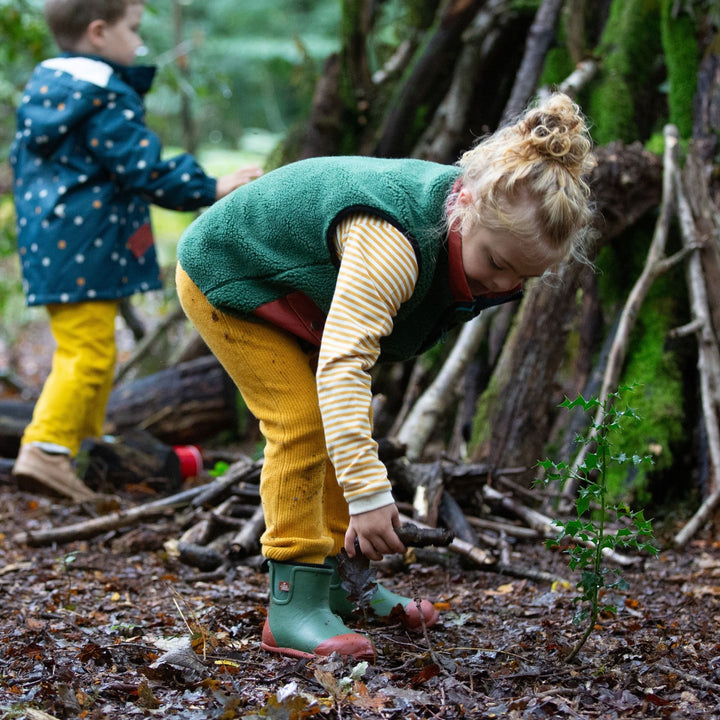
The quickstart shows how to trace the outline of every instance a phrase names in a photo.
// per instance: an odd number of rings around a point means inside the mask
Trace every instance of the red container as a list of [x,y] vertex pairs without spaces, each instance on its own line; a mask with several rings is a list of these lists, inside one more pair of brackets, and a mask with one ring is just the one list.
[[187,445],[185,446],[172,446],[175,452],[180,461],[180,465],[181,475],[183,479],[196,476],[200,474],[203,468],[203,462],[200,450],[196,445]]

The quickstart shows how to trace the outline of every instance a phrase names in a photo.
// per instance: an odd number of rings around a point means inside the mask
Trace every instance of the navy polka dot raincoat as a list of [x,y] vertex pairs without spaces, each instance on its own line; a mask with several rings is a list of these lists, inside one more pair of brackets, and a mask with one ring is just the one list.
[[26,87],[18,115],[18,131],[9,155],[15,178],[14,188],[20,259],[27,305],[115,299],[161,287],[159,269],[151,230],[149,208],[151,203],[178,210],[191,210],[213,203],[217,184],[188,153],[162,161],[160,140],[144,123],[143,97],[152,83],[155,68],[139,66],[122,67],[96,57],[65,55],[38,64]]

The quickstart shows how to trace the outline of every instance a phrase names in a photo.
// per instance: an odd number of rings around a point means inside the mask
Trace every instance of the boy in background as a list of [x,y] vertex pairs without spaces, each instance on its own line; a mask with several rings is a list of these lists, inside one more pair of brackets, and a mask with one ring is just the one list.
[[262,173],[257,166],[246,166],[218,179],[208,176],[191,155],[183,154],[163,161],[159,137],[145,126],[143,98],[151,86],[156,68],[132,65],[142,42],[139,32],[145,0],[46,0],[45,17],[62,55],[39,63],[27,85],[18,112],[18,131],[11,149],[20,261],[27,305],[45,305],[56,344],[51,369],[22,440],[13,471],[21,488],[49,490],[77,501],[92,500],[96,494],[77,477],[72,462],[84,438],[101,435],[116,363],[115,318],[121,298],[161,288],[161,279],[150,222],[150,203],[181,211],[205,207]]

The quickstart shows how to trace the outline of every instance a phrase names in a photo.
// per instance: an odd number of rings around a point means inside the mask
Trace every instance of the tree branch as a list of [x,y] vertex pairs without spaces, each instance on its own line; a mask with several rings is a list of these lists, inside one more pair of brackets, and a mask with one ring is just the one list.
[[[625,359],[630,338],[643,302],[656,278],[667,268],[665,250],[674,207],[674,178],[677,172],[677,154],[678,136],[677,129],[669,125],[665,129],[665,145],[663,187],[661,206],[653,237],[643,270],[629,294],[619,320],[618,327],[609,353],[602,384],[598,399],[602,403],[595,416],[595,426],[601,425],[603,421],[605,400],[617,386]],[[577,470],[584,462],[589,447],[586,443],[577,454],[562,494],[566,498],[574,497],[577,486]],[[595,437],[596,431],[591,429],[588,436],[590,440]]]

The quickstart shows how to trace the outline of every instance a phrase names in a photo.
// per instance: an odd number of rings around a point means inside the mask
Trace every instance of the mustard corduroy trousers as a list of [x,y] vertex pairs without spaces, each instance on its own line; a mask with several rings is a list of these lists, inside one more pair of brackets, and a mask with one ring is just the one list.
[[328,458],[315,381],[316,353],[307,354],[292,335],[268,323],[251,318],[243,319],[223,313],[212,306],[182,268],[178,266],[176,278],[177,292],[185,312],[211,350],[236,384],[249,410],[257,419],[266,442],[262,469],[260,490],[266,527],[261,539],[263,554],[273,561],[319,563],[339,552],[343,545],[349,519],[347,505],[336,479],[334,469]]
[[108,400],[113,384],[116,355],[115,324],[118,302],[113,300],[66,304],[51,304],[46,307],[50,320],[50,327],[56,343],[51,370],[35,405],[31,422],[24,431],[22,443],[38,442],[55,444],[69,449],[71,455],[76,456],[83,438],[101,436]]

